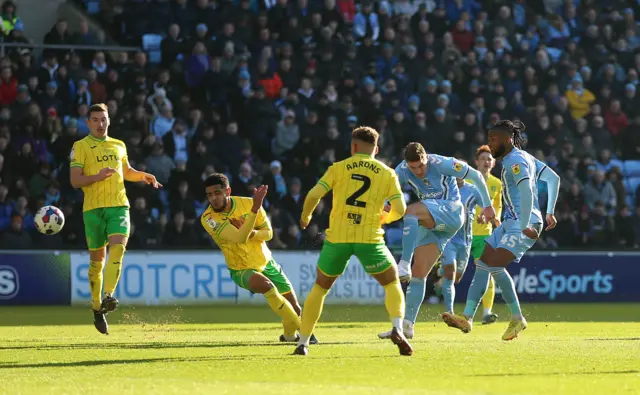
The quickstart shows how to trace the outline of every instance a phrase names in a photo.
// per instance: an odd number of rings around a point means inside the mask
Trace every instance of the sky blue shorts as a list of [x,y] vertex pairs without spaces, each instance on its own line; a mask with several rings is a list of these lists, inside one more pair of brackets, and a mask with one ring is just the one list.
[[465,271],[467,267],[469,260],[470,256],[471,244],[466,245],[462,243],[457,243],[450,241],[446,246],[442,258],[442,265],[456,265],[457,276],[461,276]]
[[[519,262],[523,255],[534,245],[536,240],[532,240],[522,233],[520,228],[519,221],[511,219],[506,219],[498,228],[494,230],[492,234],[484,241],[495,249],[501,248],[510,251],[515,257],[514,262]],[[537,227],[539,232],[542,229],[541,224],[532,224],[533,228]]]
[[420,202],[429,210],[435,221],[435,227],[431,229],[420,227],[416,248],[425,245],[432,244],[436,244],[441,252],[444,252],[445,247],[448,242],[457,232],[462,226],[464,222],[464,209],[462,203],[458,201],[452,201],[427,199]]

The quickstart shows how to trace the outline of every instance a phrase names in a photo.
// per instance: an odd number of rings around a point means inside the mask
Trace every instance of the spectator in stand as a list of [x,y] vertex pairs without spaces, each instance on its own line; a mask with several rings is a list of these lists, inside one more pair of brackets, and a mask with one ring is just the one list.
[[[519,118],[527,124],[528,149],[563,176],[563,192],[558,203],[559,234],[552,232],[536,245],[540,248],[590,247],[632,248],[635,243],[606,235],[630,234],[629,226],[636,223],[635,207],[624,208],[627,203],[640,201],[638,196],[627,197],[625,173],[614,169],[623,160],[640,160],[640,122],[637,91],[640,60],[634,14],[611,3],[585,2],[555,6],[548,11],[536,3],[519,0],[506,5],[475,1],[410,1],[380,2],[344,0],[291,0],[220,2],[173,0],[166,15],[152,7],[165,7],[154,2],[136,2],[136,17],[99,18],[122,44],[139,43],[141,34],[166,30],[159,63],[152,63],[144,52],[111,54],[103,51],[45,51],[42,64],[25,48],[10,49],[0,63],[0,221],[7,230],[15,211],[23,218],[23,228],[32,233],[28,208],[52,201],[81,224],[81,195],[68,186],[68,157],[71,144],[87,132],[86,108],[97,102],[109,103],[112,135],[127,143],[130,161],[164,174],[167,190],[157,193],[135,184],[127,189],[134,206],[141,202],[145,214],[133,217],[132,247],[147,248],[175,240],[171,232],[182,234],[206,203],[200,192],[203,178],[214,170],[229,174],[235,194],[249,196],[259,181],[271,185],[266,205],[275,230],[272,248],[318,248],[326,223],[311,224],[304,233],[297,226],[297,202],[331,163],[349,156],[347,136],[353,127],[367,123],[381,131],[379,159],[396,166],[407,141],[421,141],[430,151],[470,158],[476,147],[486,142],[485,129],[498,118]],[[60,19],[46,36],[46,44],[97,44],[102,41],[82,20],[74,32]],[[65,246],[82,246],[84,236],[68,222],[69,231],[60,235]],[[15,16],[15,5],[5,0],[3,27]],[[19,24],[14,24],[4,41],[24,40]],[[201,240],[202,229],[195,227],[193,240]],[[101,12],[112,13],[111,5],[103,2]],[[182,226],[179,211],[187,218]]]

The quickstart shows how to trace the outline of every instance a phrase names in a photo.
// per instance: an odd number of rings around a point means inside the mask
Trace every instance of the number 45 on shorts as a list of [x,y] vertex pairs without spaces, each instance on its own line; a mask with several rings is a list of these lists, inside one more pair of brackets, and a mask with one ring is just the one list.
[[512,235],[506,235],[501,238],[500,243],[502,245],[504,245],[510,248],[513,248],[522,243],[522,236],[518,235],[510,234]]

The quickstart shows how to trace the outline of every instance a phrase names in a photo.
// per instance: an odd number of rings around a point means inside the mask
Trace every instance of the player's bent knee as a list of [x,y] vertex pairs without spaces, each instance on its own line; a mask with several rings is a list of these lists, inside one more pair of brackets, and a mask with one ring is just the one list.
[[102,247],[104,248],[90,250],[90,260],[93,261],[104,261],[106,258],[106,247]]
[[113,235],[109,235],[108,239],[110,245],[119,244],[121,244],[126,247],[128,240],[128,235],[115,234]]
[[428,213],[428,209],[427,208],[424,204],[420,202],[415,202],[417,203],[410,204],[407,208],[405,214],[406,215],[411,215],[420,216],[421,214]]
[[263,294],[269,291],[276,286],[267,278],[263,275],[259,273],[254,273],[250,278],[247,285],[252,292]]
[[455,264],[452,264],[448,265],[444,265],[443,268],[443,276],[447,279],[452,281],[455,277],[456,273],[456,269]]
[[388,269],[383,272],[372,275],[377,282],[383,287],[390,284],[394,281],[398,280],[398,275],[396,265],[391,265]]
[[326,275],[323,273],[318,269],[317,271],[317,275],[315,284],[324,289],[329,290],[330,290],[333,284],[338,278],[340,276],[330,276]]

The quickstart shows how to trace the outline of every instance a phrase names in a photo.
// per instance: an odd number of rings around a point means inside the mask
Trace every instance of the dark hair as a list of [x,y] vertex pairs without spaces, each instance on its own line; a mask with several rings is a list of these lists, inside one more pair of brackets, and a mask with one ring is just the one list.
[[229,188],[230,184],[229,185],[229,180],[224,174],[220,173],[213,173],[207,177],[204,183],[205,187],[214,186],[219,185],[226,189],[227,188]]
[[89,107],[88,112],[88,116],[90,117],[93,112],[107,112],[108,114],[108,108],[106,104],[102,103],[97,103],[99,104],[94,104]]
[[404,157],[407,162],[411,162],[420,161],[426,158],[427,154],[424,148],[421,143],[415,142],[411,142],[406,146]]
[[356,128],[352,131],[352,140],[358,140],[371,145],[376,146],[379,138],[379,133],[374,129],[370,127],[365,126],[361,126]]
[[526,141],[522,135],[525,129],[525,125],[520,121],[500,120],[494,124],[491,130],[498,130],[506,132],[511,134],[513,141],[515,147],[521,149],[523,145]]

